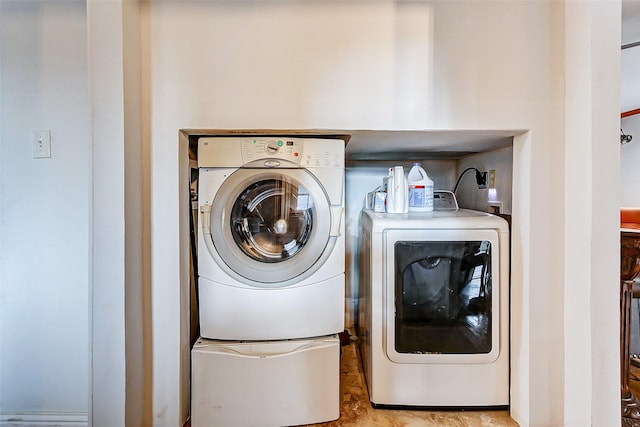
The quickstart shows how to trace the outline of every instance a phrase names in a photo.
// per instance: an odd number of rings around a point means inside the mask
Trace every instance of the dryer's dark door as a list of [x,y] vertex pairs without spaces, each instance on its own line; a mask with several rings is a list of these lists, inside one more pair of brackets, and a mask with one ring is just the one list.
[[278,284],[302,275],[307,275],[319,267],[318,261],[326,251],[331,250],[334,239],[330,239],[331,211],[327,195],[317,180],[305,169],[281,169],[277,170],[239,169],[224,182],[213,201],[211,212],[211,237],[216,250],[224,262],[233,272],[253,282],[269,284]]
[[398,353],[474,354],[490,352],[492,343],[492,316],[491,245],[490,241],[451,241],[429,242],[401,241],[395,243],[394,251],[395,271],[395,348]]
[[493,363],[500,354],[500,295],[501,285],[499,276],[491,273],[499,270],[499,244],[497,231],[493,230],[452,229],[395,229],[386,231],[385,251],[386,283],[386,352],[391,361],[401,363]]

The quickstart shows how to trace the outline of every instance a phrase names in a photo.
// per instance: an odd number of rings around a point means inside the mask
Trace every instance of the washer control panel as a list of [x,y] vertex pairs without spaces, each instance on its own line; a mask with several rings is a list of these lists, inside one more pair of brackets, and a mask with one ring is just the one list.
[[344,168],[344,142],[341,140],[326,139],[319,142],[315,140],[311,143],[306,145],[304,155],[302,159],[302,166],[306,168]]
[[305,168],[344,168],[344,144],[343,140],[321,139],[311,139],[268,137],[257,137],[255,138],[247,138],[242,141],[242,158],[244,164],[259,160],[265,160],[265,167],[280,167],[279,161],[284,160],[301,166]]
[[303,138],[290,136],[217,136],[215,137],[201,137],[198,141],[198,167],[241,167],[245,166],[255,168],[327,168],[331,169],[344,168],[345,142],[340,139],[313,137]]
[[242,141],[242,156],[244,164],[263,159],[286,160],[300,165],[304,148],[301,141],[283,138],[247,138]]

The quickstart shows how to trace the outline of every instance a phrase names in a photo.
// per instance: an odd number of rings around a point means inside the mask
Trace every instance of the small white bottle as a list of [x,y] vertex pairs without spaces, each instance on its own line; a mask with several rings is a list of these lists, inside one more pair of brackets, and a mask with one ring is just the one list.
[[407,183],[402,166],[397,166],[392,169],[391,174],[388,179],[388,184],[386,206],[386,211],[389,213],[407,213],[408,191]]
[[391,204],[392,206],[390,211],[389,209],[389,201],[387,204],[387,211],[393,213],[408,213],[408,187],[406,178],[404,174],[404,170],[402,166],[395,166],[393,172],[393,180],[389,179],[389,185],[393,184],[390,193],[392,196]]
[[414,163],[413,166],[409,172],[407,179],[409,191],[409,204],[408,209],[409,211],[418,212],[433,211],[434,201],[433,203],[434,193],[434,182],[428,176],[425,170],[421,167],[420,163]]

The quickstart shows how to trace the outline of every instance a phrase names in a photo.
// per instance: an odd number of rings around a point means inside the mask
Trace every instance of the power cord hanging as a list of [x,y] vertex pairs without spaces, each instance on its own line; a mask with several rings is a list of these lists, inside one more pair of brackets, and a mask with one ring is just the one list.
[[454,187],[453,192],[455,194],[462,177],[463,177],[466,172],[473,170],[476,172],[476,182],[479,189],[486,188],[487,182],[487,172],[482,172],[474,167],[469,167],[460,174]]

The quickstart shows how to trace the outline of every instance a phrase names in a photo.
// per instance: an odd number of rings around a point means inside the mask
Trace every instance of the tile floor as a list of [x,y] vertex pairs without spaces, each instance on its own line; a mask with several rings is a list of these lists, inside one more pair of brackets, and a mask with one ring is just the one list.
[[415,427],[503,427],[518,426],[506,410],[486,411],[443,411],[409,410],[375,409],[369,403],[365,381],[356,341],[344,346],[341,362],[341,411],[339,420],[326,423],[317,424],[313,426],[339,427],[356,426]]

